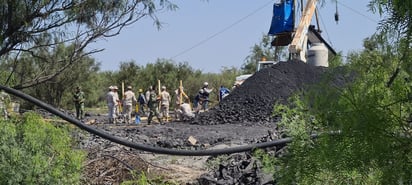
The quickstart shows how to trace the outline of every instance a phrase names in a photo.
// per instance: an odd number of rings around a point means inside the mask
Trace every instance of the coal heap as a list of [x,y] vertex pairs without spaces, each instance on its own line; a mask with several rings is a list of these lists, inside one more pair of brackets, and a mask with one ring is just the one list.
[[292,60],[285,62],[280,62],[272,67],[263,69],[257,72],[246,80],[241,86],[231,92],[232,93],[216,106],[210,109],[208,112],[200,113],[191,124],[213,125],[217,124],[238,123],[251,122],[264,123],[276,121],[276,118],[272,117],[273,107],[275,103],[287,104],[287,99],[295,92],[302,90],[308,85],[318,82],[320,78],[327,68],[323,67],[315,67],[298,60]]

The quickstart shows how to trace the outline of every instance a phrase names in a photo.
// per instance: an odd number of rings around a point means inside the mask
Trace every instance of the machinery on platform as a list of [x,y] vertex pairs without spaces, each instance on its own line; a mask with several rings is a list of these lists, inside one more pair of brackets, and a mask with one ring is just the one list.
[[311,23],[312,18],[315,13],[317,22],[318,22],[316,6],[319,0],[307,0],[303,9],[303,0],[300,1],[302,9],[301,10],[301,16],[297,27],[295,28],[296,2],[298,0],[282,0],[278,3],[275,3],[273,7],[273,14],[271,26],[268,34],[274,36],[274,40],[272,42],[272,46],[276,47],[281,46],[288,46],[289,55],[289,59],[295,59],[307,62],[312,65],[328,67],[328,60],[329,56],[333,56],[337,54],[330,45],[320,36],[319,23],[317,31]]
[[[328,67],[329,62],[328,61],[330,56],[336,55],[336,53],[332,47],[324,40],[320,34],[319,23],[317,30],[311,23],[313,16],[318,17],[316,7],[318,0],[306,0],[306,4],[303,9],[303,0],[300,0],[301,6],[301,16],[298,24],[296,28],[295,27],[296,6],[297,0],[281,0],[280,2],[273,5],[273,13],[271,25],[268,34],[275,37],[271,43],[271,45],[275,47],[282,46],[288,46],[289,56],[289,60],[300,60],[314,66],[319,66]],[[267,61],[266,59],[262,59],[262,61],[257,61],[256,72],[264,68],[269,67],[281,61]],[[236,77],[235,84],[241,84],[248,78],[254,74],[246,74]]]

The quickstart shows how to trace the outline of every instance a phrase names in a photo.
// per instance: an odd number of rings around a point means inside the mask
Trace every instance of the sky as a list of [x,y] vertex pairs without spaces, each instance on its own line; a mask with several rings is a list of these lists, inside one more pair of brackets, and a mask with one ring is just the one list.
[[[260,42],[262,37],[268,33],[272,18],[274,0],[189,0],[185,1],[173,1],[180,8],[175,11],[159,13],[158,16],[163,25],[159,31],[150,18],[140,20],[122,31],[118,36],[98,41],[91,46],[95,49],[104,49],[104,51],[92,55],[101,65],[101,71],[118,71],[121,62],[135,61],[139,65],[145,65],[149,63],[153,63],[158,59],[172,59],[175,63],[187,62],[192,68],[205,72],[218,73],[225,67],[233,67],[240,68],[245,62],[245,58],[251,54],[252,47]],[[351,51],[362,49],[362,40],[376,32],[380,17],[367,10],[368,0],[352,0],[338,1],[337,5],[339,17],[339,22],[335,23],[334,16],[336,9],[336,3],[331,0],[325,0],[326,4],[322,6],[318,3],[319,21],[322,36],[337,52],[342,51],[344,56]],[[316,24],[314,17],[311,24]]]

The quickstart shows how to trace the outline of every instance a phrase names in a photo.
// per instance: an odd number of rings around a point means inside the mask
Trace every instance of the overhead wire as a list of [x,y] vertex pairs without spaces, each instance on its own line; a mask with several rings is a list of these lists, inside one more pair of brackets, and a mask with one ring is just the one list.
[[377,23],[379,22],[370,17],[362,13],[355,9],[348,6],[349,5],[344,4],[340,1],[337,1],[337,3],[343,6],[349,10],[359,15],[360,15],[365,18],[371,21],[372,22]]
[[333,44],[330,38],[330,36],[327,30],[326,24],[325,24],[321,13],[319,11],[319,15],[323,28],[324,32],[325,31],[328,41],[329,42],[332,47],[333,45]]
[[190,51],[195,48],[196,48],[214,38],[228,30],[255,14],[270,4],[272,4],[273,0],[271,0],[259,7],[250,13],[236,21],[223,29],[215,33],[204,39],[200,41],[194,45],[171,57],[171,59],[174,59]]

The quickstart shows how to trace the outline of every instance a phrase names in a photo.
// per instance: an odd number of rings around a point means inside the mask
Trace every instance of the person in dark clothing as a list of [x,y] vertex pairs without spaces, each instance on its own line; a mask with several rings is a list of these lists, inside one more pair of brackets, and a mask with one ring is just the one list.
[[164,124],[160,116],[159,109],[159,102],[161,98],[157,95],[155,90],[152,88],[150,92],[150,94],[148,102],[149,111],[148,122],[149,126],[151,123],[154,115],[155,116],[156,116],[160,124]]
[[76,113],[76,118],[80,120],[84,118],[84,108],[85,96],[83,91],[81,91],[81,87],[79,86],[77,86],[74,94],[73,95],[73,100],[75,105]]

